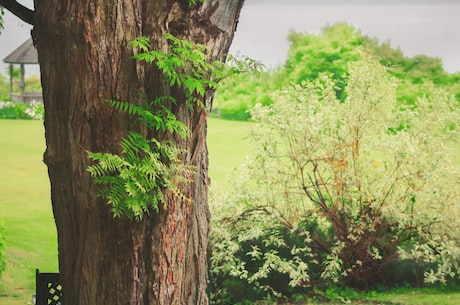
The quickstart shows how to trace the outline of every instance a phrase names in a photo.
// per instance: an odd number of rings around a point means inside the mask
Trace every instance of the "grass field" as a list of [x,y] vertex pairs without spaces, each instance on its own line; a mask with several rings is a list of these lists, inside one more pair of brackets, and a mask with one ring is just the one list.
[[[0,305],[8,305],[31,304],[31,295],[34,289],[35,268],[51,272],[57,271],[57,254],[56,231],[54,226],[49,193],[49,183],[45,166],[41,160],[45,149],[43,123],[38,121],[0,120],[0,217],[5,227],[7,266],[0,283]],[[243,162],[251,150],[251,146],[244,139],[248,133],[249,123],[227,121],[210,118],[208,132],[208,146],[210,157],[210,174],[212,181],[212,190],[228,190],[227,177],[233,169]],[[375,297],[382,301],[389,301],[407,305],[453,305],[460,304],[460,291],[441,292],[430,290],[406,290],[398,293],[379,294]]]
[[[31,295],[34,289],[35,269],[38,268],[43,271],[54,272],[58,270],[56,233],[51,208],[49,182],[46,169],[42,159],[45,148],[43,122],[28,120],[0,120],[0,217],[5,229],[6,242],[7,268],[2,277],[0,284],[0,305],[26,304],[31,301]],[[249,123],[223,121],[210,118],[209,129],[210,172],[211,177],[214,188],[225,188],[227,174],[245,159],[245,151],[250,152],[249,145],[243,139],[246,134]]]
[[[38,121],[0,120],[0,217],[3,221],[5,230],[6,240],[7,269],[3,275],[0,287],[0,304],[25,304],[25,296],[29,302],[34,286],[35,268],[52,271],[57,271],[57,251],[56,234],[49,196],[49,184],[45,165],[41,161],[45,146],[42,122]],[[4,295],[9,296],[8,303],[2,301]]]
[[208,124],[208,139],[209,161],[209,174],[211,178],[211,187],[215,190],[227,190],[229,176],[233,170],[243,163],[248,155],[251,153],[251,146],[246,139],[249,134],[252,123],[246,122],[230,121],[210,118]]

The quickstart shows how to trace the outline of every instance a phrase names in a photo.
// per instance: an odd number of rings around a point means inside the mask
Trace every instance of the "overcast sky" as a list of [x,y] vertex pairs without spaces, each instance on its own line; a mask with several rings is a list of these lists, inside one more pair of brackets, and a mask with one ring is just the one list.
[[[318,33],[325,25],[343,21],[350,23],[361,30],[364,35],[378,38],[380,42],[389,41],[393,47],[400,47],[407,56],[412,56],[418,54],[424,54],[441,58],[446,69],[451,72],[460,71],[460,0],[246,0],[240,18],[237,31],[230,52],[247,55],[260,61],[267,66],[274,66],[283,63],[289,47],[286,37],[291,29],[300,32]],[[0,35],[0,72],[4,73],[6,67],[3,63],[3,59],[30,36],[30,26],[22,22],[7,12],[5,18],[5,29]],[[33,0],[18,1],[32,8]],[[28,66],[26,70],[32,70]]]
[[422,54],[441,58],[446,69],[451,72],[460,71],[460,0],[284,0],[247,0],[243,8],[235,37],[231,49],[231,53],[240,53],[261,61],[268,66],[274,66],[283,63],[289,47],[286,37],[291,29],[298,32],[319,33],[324,26],[341,21],[348,22],[361,30],[364,35],[377,38],[380,42],[389,41],[393,47],[400,47],[407,57]]

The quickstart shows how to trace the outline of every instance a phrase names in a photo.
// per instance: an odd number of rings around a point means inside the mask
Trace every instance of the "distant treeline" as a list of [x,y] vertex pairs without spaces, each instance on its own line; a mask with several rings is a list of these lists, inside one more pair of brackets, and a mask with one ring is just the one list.
[[285,63],[277,68],[266,71],[256,76],[248,74],[239,74],[223,82],[220,89],[216,92],[213,109],[213,115],[228,119],[239,120],[250,120],[250,115],[248,110],[257,104],[267,105],[273,102],[272,97],[273,93],[290,84],[299,84],[306,80],[310,81],[316,79],[321,74],[326,74],[336,81],[336,95],[342,99],[347,96],[343,89],[346,87],[347,63],[358,60],[364,51],[379,58],[381,63],[388,68],[388,72],[395,78],[397,85],[397,97],[399,102],[403,104],[413,104],[417,98],[431,95],[435,88],[442,88],[454,94],[457,100],[460,101],[460,72],[452,73],[445,72],[441,59],[422,55],[406,58],[400,48],[393,48],[388,41],[381,43],[375,38],[371,38],[362,34],[360,30],[347,23],[338,23],[323,28],[320,34],[303,33],[291,32],[288,37],[290,48]]

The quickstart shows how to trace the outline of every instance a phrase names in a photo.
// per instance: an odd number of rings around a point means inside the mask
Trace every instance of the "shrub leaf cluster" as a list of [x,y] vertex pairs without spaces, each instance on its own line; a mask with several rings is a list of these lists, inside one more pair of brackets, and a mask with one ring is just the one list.
[[453,145],[458,145],[460,114],[455,96],[442,90],[434,91],[430,97],[421,97],[410,105],[401,105],[397,99],[395,78],[376,58],[361,50],[360,59],[349,63],[343,89],[347,97],[337,96],[337,80],[333,75],[321,74],[313,80],[287,86],[273,95],[273,103],[269,105],[256,104],[251,114],[256,123],[250,138],[255,148],[253,155],[241,169],[226,197],[215,204],[213,244],[213,268],[218,288],[214,297],[225,304],[239,301],[236,287],[246,286],[245,293],[248,299],[266,296],[287,297],[332,285],[342,285],[359,289],[367,289],[380,285],[401,285],[414,282],[421,277],[428,283],[445,282],[459,275],[460,257],[459,178]]

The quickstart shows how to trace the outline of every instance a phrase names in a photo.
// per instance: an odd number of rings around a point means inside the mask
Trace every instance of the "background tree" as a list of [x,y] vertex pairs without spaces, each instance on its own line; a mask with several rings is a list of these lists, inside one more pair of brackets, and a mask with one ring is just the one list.
[[332,77],[337,86],[336,91],[337,96],[344,100],[347,94],[343,92],[348,71],[347,63],[360,57],[359,49],[363,48],[380,59],[381,64],[388,67],[389,73],[397,79],[397,99],[400,104],[414,104],[419,96],[432,94],[434,88],[442,88],[452,93],[460,100],[460,73],[449,73],[444,70],[440,59],[421,55],[407,58],[400,49],[391,46],[389,42],[380,43],[377,39],[363,35],[360,30],[347,23],[338,23],[323,28],[320,34],[291,32],[288,37],[290,47],[284,64],[279,67],[261,74],[259,78],[251,78],[247,75],[238,75],[223,83],[216,94],[214,112],[222,117],[235,119],[250,118],[249,111],[257,102],[264,105],[272,103],[271,93],[293,83],[299,84],[303,81],[311,81],[317,79],[320,73],[324,73]]
[[[167,51],[168,45],[165,35],[169,33],[177,37],[208,46],[208,62],[224,59],[231,42],[243,0],[210,0],[200,4],[195,1],[171,0],[139,1],[117,0],[63,2],[59,0],[35,0],[35,11],[30,11],[14,1],[2,0],[0,4],[24,20],[34,25],[33,35],[38,51],[45,108],[45,132],[47,148],[44,157],[49,172],[53,210],[58,234],[60,279],[64,288],[63,304],[207,304],[207,250],[209,227],[209,215],[207,196],[209,182],[206,140],[206,116],[211,107],[212,92],[208,92],[201,100],[201,104],[187,105],[184,91],[178,86],[170,87],[159,68],[132,60],[133,50],[130,42],[140,35],[149,38],[153,49]],[[120,142],[129,130],[136,130],[150,137],[169,139],[185,152],[181,156],[181,162],[196,168],[198,174],[180,189],[191,200],[182,200],[165,191],[165,207],[135,223],[125,217],[115,218],[104,201],[97,196],[98,188],[87,171],[89,161],[86,151],[120,153]],[[147,131],[138,120],[107,105],[104,100],[129,101],[137,105],[161,96],[171,96],[178,102],[166,104],[168,108],[190,131],[185,139],[172,133]]]

